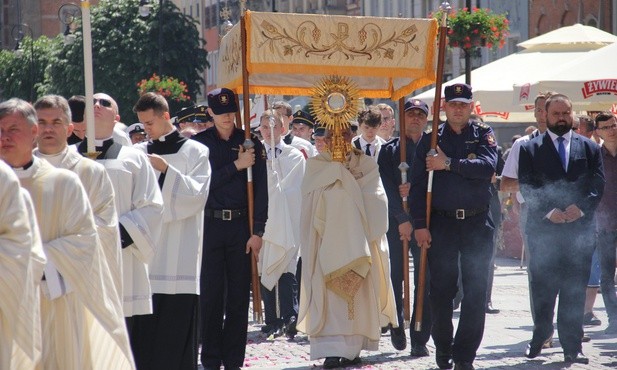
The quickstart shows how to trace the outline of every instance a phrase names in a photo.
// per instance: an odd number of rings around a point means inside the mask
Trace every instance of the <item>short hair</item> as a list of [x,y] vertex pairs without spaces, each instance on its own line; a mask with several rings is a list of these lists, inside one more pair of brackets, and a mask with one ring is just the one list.
[[0,103],[0,119],[13,114],[19,114],[29,122],[31,126],[37,125],[38,121],[37,115],[35,109],[31,104],[24,100],[17,98],[12,98],[4,102]]
[[534,101],[534,106],[537,105],[538,101],[541,99],[547,100],[547,99],[553,95],[556,95],[557,93],[553,91],[549,91],[545,92],[540,92],[536,97]]
[[595,128],[595,123],[593,119],[588,115],[576,115],[579,120],[579,127],[583,125],[585,125],[586,131],[589,132],[593,131]]
[[376,106],[371,106],[361,111],[358,116],[358,121],[359,125],[365,124],[370,127],[378,127],[381,123],[381,112]]
[[513,144],[516,140],[517,140],[521,138],[522,136],[518,134],[514,135],[513,135],[511,140]]
[[535,126],[532,125],[528,126],[524,131],[526,135],[530,134],[536,130],[538,128]]
[[68,103],[71,111],[71,122],[84,122],[85,104],[86,106],[85,100],[85,96],[81,95],[73,95],[68,99]]
[[570,100],[567,96],[563,94],[557,93],[558,94],[553,94],[546,98],[545,107],[545,109],[548,113],[549,106],[554,102],[560,101],[564,102],[569,105],[570,109],[572,106],[572,104]]
[[283,121],[282,117],[278,111],[276,109],[272,108],[272,109],[265,110],[260,117],[260,124],[263,119],[269,119],[267,120],[273,119],[275,123],[275,126],[278,122],[281,126],[283,125]]
[[169,106],[166,100],[162,95],[151,92],[147,92],[141,96],[133,108],[134,113],[144,112],[152,109],[156,115],[160,115],[165,112],[169,112]]
[[71,122],[72,115],[68,101],[64,97],[57,95],[49,94],[51,95],[46,95],[40,98],[35,102],[34,107],[35,110],[50,109],[61,109],[65,124],[70,124]]
[[615,117],[613,113],[608,111],[604,111],[597,114],[595,118],[595,128],[597,128],[598,127],[600,122],[604,122],[609,120]]
[[390,113],[394,114],[394,112],[393,108],[389,105],[385,103],[381,103],[376,106],[380,111],[383,110],[389,110],[390,112]]
[[290,104],[284,101],[277,101],[272,104],[272,108],[270,109],[277,110],[283,108],[285,111],[285,116],[288,117],[293,115],[293,113],[292,108]]

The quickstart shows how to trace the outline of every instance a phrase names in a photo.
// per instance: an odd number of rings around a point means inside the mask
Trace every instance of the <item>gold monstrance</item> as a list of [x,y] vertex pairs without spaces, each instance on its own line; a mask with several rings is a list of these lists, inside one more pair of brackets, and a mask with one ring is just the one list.
[[316,119],[329,131],[333,132],[332,138],[329,144],[329,150],[334,161],[344,162],[347,154],[352,150],[351,145],[344,140],[342,131],[350,126],[350,121],[357,116],[359,99],[358,101],[359,90],[349,77],[332,75],[324,78],[315,85],[310,102],[312,112]]

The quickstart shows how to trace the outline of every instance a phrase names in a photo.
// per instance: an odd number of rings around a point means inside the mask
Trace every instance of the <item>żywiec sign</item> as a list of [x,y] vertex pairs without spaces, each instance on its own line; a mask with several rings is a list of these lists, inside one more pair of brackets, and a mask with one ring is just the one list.
[[586,99],[594,95],[606,95],[613,94],[617,95],[617,79],[603,79],[590,81],[585,82],[582,91],[583,97]]

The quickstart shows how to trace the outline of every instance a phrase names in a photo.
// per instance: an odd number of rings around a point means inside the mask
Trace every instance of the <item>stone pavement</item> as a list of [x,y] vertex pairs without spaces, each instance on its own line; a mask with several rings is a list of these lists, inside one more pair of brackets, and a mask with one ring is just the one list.
[[[477,369],[542,369],[549,370],[566,368],[574,370],[581,369],[617,369],[617,336],[604,335],[603,331],[607,324],[607,320],[601,295],[597,298],[594,312],[603,321],[601,326],[585,327],[585,333],[592,338],[591,342],[583,343],[583,351],[590,360],[588,365],[573,364],[567,367],[563,360],[563,354],[555,331],[553,348],[543,350],[542,354],[534,359],[526,359],[523,354],[525,347],[532,334],[532,323],[529,308],[526,270],[520,268],[518,260],[498,258],[496,262],[498,267],[495,273],[493,296],[494,306],[502,311],[498,314],[486,316],[486,326],[483,340],[474,363]],[[260,325],[250,321],[248,339],[244,369],[306,369],[321,368],[323,360],[310,360],[308,338],[299,334],[292,342],[283,337],[268,340],[260,331]],[[352,368],[373,369],[437,369],[434,359],[434,346],[431,340],[428,345],[431,356],[417,359],[409,356],[409,350],[397,352],[391,344],[389,334],[382,335],[379,352],[362,351],[361,356],[363,364]],[[459,310],[454,312],[455,328]]]

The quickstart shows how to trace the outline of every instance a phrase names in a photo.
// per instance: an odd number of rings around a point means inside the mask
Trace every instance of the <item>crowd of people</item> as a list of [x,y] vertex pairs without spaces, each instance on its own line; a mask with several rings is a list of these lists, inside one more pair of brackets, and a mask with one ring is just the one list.
[[[441,369],[471,370],[483,336],[485,315],[500,312],[492,306],[491,293],[498,229],[502,218],[500,197],[512,197],[521,207],[521,226],[528,263],[530,310],[535,329],[524,355],[533,359],[552,343],[554,310],[558,298],[558,332],[566,363],[588,363],[582,348],[584,324],[599,324],[593,313],[593,302],[600,287],[610,321],[605,333],[617,334],[617,297],[614,284],[617,234],[617,119],[611,112],[575,117],[568,97],[554,92],[538,96],[535,103],[537,129],[517,139],[503,157],[492,128],[473,115],[473,89],[464,83],[445,86],[445,120],[434,133],[428,130],[429,105],[411,98],[404,101],[400,137],[395,137],[395,112],[387,103],[360,109],[356,124],[343,125],[339,131],[321,126],[309,112],[295,111],[286,101],[276,101],[261,116],[256,131],[248,134],[236,124],[237,100],[234,92],[223,87],[207,93],[208,105],[185,108],[172,119],[166,99],[156,93],[144,93],[132,107],[140,122],[127,126],[121,123],[116,100],[104,93],[94,94],[94,138],[86,137],[85,96],[45,95],[32,104],[16,98],[0,103],[0,162],[2,222],[0,232],[0,295],[0,369],[197,369],[199,361],[205,369],[239,369],[244,365],[251,291],[260,293],[265,314],[264,335],[295,337],[299,331],[309,336],[311,360],[324,359],[323,368],[337,368],[361,364],[361,350],[377,350],[381,335],[389,332],[394,348],[403,352],[409,343],[411,357],[430,356],[427,344],[432,336],[436,365]],[[405,266],[407,244],[413,261],[413,294],[404,297]],[[405,300],[415,303],[419,298],[426,303],[420,313],[414,303],[411,320],[422,324],[405,331]],[[424,276],[420,276],[422,250],[428,259]],[[453,327],[453,311],[460,305],[458,328]],[[341,159],[332,148],[346,148]],[[400,172],[409,168],[409,182]]]

